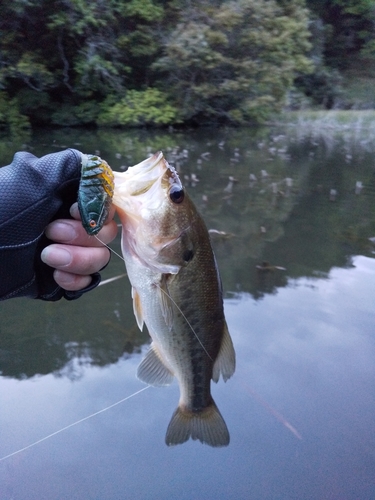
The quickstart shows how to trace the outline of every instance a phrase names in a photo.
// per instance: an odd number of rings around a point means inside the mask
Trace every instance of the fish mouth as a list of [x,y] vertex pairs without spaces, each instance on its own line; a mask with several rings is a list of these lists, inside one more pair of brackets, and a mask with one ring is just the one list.
[[117,193],[117,197],[125,196],[139,196],[147,192],[158,179],[165,173],[167,166],[162,152],[158,152],[140,163],[130,167],[124,172],[114,172],[115,182],[115,196]]
[[[179,259],[178,263],[170,264],[174,248],[186,232],[187,228],[171,228],[170,224],[173,217],[170,212],[170,205],[174,206],[170,198],[170,193],[175,190],[182,190],[182,185],[176,171],[165,159],[162,152],[158,152],[149,158],[121,173],[114,172],[115,184],[113,203],[115,205],[123,227],[123,250],[136,257],[146,265],[162,273],[177,274],[182,264]],[[161,231],[161,224],[165,226]]]
[[162,151],[157,153],[138,164],[128,168],[125,172],[113,172],[115,181],[113,204],[127,213],[132,212],[136,206],[136,213],[140,214],[143,208],[150,210],[157,209],[163,201],[165,195],[172,187],[176,186],[180,189],[183,189],[177,173],[173,167],[168,164],[164,157]]
[[132,180],[137,186],[134,186],[129,193],[130,196],[139,196],[149,191],[152,187],[160,178],[165,173],[166,167],[162,152],[158,152],[151,157],[136,165],[128,169],[126,173],[131,176]]

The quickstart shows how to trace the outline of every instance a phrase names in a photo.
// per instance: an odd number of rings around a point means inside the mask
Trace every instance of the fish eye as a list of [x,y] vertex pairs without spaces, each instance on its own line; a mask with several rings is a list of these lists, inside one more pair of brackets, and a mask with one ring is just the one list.
[[169,194],[170,198],[172,201],[172,202],[177,204],[181,203],[184,199],[184,190],[176,187],[174,188],[172,188]]

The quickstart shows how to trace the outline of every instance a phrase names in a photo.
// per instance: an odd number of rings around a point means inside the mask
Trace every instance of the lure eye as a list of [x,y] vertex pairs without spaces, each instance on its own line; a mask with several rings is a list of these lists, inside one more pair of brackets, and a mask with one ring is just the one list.
[[184,190],[182,189],[176,188],[172,188],[169,195],[172,202],[177,204],[181,203],[184,199]]
[[95,220],[91,220],[89,222],[89,226],[92,228],[94,228],[98,225],[97,224]]

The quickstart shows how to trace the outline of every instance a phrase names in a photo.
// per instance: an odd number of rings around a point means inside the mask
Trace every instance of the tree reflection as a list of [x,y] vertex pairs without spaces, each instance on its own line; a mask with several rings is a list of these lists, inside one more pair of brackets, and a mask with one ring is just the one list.
[[[375,236],[375,173],[373,166],[372,151],[344,135],[304,134],[296,129],[287,134],[284,129],[199,130],[184,134],[180,132],[81,132],[77,142],[77,131],[52,131],[50,135],[36,135],[26,148],[38,155],[70,146],[90,153],[100,148],[100,154],[118,171],[143,159],[156,150],[163,149],[167,159],[175,166],[207,223],[218,260],[226,297],[232,297],[239,293],[251,294],[255,301],[286,286],[299,277],[326,277],[333,267],[350,267],[352,255],[373,255],[374,245],[368,238]],[[138,331],[133,314],[128,279],[124,278],[92,291],[77,301],[52,303],[19,299],[3,302],[1,306],[0,339],[0,369],[2,375],[19,379],[50,373],[75,379],[80,376],[80,366],[87,364],[103,366],[139,351],[142,345],[148,342],[148,333]],[[114,255],[103,275],[103,279],[124,273],[124,263]],[[0,143],[0,151],[9,151],[9,142]],[[333,188],[337,191],[335,201],[331,201],[329,194]],[[119,238],[114,247],[119,252]]]

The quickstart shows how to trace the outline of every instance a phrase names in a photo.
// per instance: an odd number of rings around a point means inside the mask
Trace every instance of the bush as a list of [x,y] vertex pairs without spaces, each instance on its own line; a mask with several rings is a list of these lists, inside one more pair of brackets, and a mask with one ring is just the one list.
[[96,121],[100,112],[100,104],[95,101],[86,101],[76,105],[72,103],[64,103],[52,114],[51,121],[54,125],[65,126],[74,126],[91,124],[95,124]]
[[298,77],[295,81],[296,88],[305,94],[311,100],[313,104],[324,107],[326,109],[331,109],[335,107],[340,100],[342,93],[342,77],[337,70],[321,65],[315,67],[314,73]]
[[20,112],[18,100],[16,98],[10,99],[5,92],[0,92],[0,128],[8,129],[11,133],[15,133],[22,129],[29,128],[30,124],[28,118]]
[[124,98],[114,104],[112,97],[108,98],[101,106],[101,112],[97,120],[98,126],[110,126],[114,127],[119,126],[135,127],[146,126],[164,126],[177,123],[179,122],[178,111],[173,105],[169,103],[167,95],[155,88],[150,88],[143,91],[129,90]]

